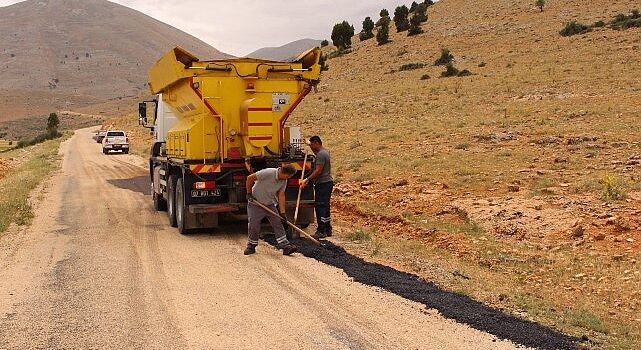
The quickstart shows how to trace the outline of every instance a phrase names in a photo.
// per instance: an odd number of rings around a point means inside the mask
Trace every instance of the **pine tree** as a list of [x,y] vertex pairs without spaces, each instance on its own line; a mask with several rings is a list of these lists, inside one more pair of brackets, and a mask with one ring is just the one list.
[[374,23],[370,17],[366,17],[362,24],[363,28],[362,30],[359,34],[359,39],[362,41],[367,40],[374,37],[373,28],[374,30]]
[[409,9],[404,5],[400,6],[398,6],[395,10],[393,20],[395,24],[398,33],[399,32],[400,32],[408,30],[410,26],[409,19],[408,21]]
[[339,51],[342,51],[350,47],[351,47],[351,38],[354,34],[354,28],[347,21],[343,21],[343,22],[335,25],[332,32],[331,38],[333,42],[333,45],[337,47]]
[[380,25],[376,35],[376,38],[379,45],[383,45],[390,42],[389,39],[389,27],[390,21],[389,17],[382,17],[379,21]]

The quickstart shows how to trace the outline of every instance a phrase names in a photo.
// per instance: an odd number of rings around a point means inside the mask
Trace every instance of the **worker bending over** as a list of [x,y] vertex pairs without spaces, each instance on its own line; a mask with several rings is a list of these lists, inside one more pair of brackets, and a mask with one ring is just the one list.
[[[248,176],[246,182],[247,197],[248,203],[247,207],[248,221],[248,243],[244,253],[246,255],[254,254],[258,243],[261,224],[262,219],[267,217],[274,231],[278,248],[283,250],[283,255],[290,255],[298,250],[297,247],[289,242],[286,236],[284,225],[287,221],[285,207],[285,192],[287,185],[287,180],[296,173],[296,169],[290,164],[277,168],[266,168]],[[273,215],[253,202],[255,201],[260,202],[269,208],[275,213],[280,213],[280,217]]]

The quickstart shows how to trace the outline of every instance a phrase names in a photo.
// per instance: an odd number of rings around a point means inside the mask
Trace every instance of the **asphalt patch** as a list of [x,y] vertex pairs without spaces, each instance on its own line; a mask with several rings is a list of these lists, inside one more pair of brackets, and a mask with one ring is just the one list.
[[303,255],[343,270],[350,277],[357,282],[379,288],[424,305],[428,308],[438,310],[442,316],[467,325],[473,328],[493,335],[501,339],[506,339],[521,345],[538,349],[578,349],[578,344],[582,339],[569,336],[551,328],[526,320],[515,317],[487,306],[466,296],[446,291],[441,289],[432,283],[421,279],[416,275],[396,270],[388,266],[367,262],[363,259],[347,253],[343,248],[328,241],[323,241],[324,247],[319,247],[304,239],[299,239],[295,243]]

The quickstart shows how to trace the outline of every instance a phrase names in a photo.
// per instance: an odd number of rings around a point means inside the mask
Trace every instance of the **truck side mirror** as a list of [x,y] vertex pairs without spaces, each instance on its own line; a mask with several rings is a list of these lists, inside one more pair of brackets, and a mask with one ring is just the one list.
[[147,124],[148,120],[147,121],[147,116],[146,103],[144,102],[140,102],[139,105],[139,124],[144,126],[145,125]]

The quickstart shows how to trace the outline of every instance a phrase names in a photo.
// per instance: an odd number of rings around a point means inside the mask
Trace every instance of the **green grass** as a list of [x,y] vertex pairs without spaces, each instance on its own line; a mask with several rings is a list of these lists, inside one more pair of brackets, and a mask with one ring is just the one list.
[[[62,139],[55,139],[27,149],[31,153],[28,160],[13,170],[0,180],[0,235],[5,232],[12,223],[20,225],[29,225],[34,217],[34,214],[28,200],[31,192],[46,178],[55,170],[59,167],[58,149]],[[15,155],[13,153],[19,151],[12,151],[6,154],[10,157]]]
[[354,242],[362,242],[368,241],[372,240],[370,234],[365,231],[361,229],[359,229],[349,233],[346,237],[347,240]]

